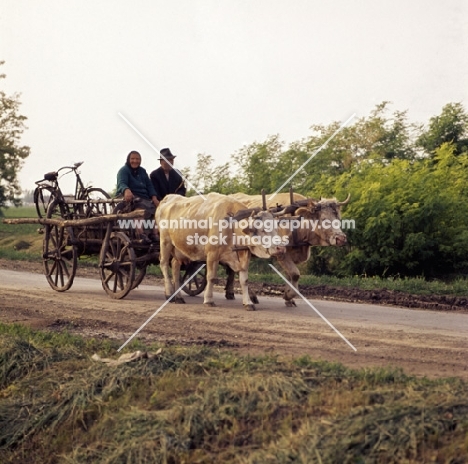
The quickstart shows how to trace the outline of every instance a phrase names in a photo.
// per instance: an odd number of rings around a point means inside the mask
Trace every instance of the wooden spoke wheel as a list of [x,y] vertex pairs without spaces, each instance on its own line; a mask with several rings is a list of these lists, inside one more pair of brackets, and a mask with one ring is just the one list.
[[[45,275],[48,282],[52,289],[61,292],[68,290],[72,285],[76,273],[77,265],[77,250],[76,246],[70,244],[68,230],[65,228],[54,225],[45,225],[45,230],[43,246],[43,262]],[[64,219],[68,219],[70,215],[67,205],[60,203],[56,199],[49,207],[47,211],[47,218]]]
[[136,288],[140,285],[144,278],[146,274],[147,270],[147,264],[140,264],[135,267],[135,276],[134,281],[132,285],[132,290]]
[[119,299],[123,298],[131,291],[134,282],[135,274],[135,264],[136,256],[130,240],[127,235],[121,232],[112,232],[109,239],[105,239],[101,249],[100,260],[100,271],[102,284],[104,289],[108,295],[115,299]]
[[189,280],[192,275],[196,273],[195,277],[186,284],[182,289],[185,293],[191,296],[195,296],[203,292],[206,287],[207,283],[206,276],[206,265],[199,271],[199,270],[203,263],[197,262],[193,262],[188,265],[183,269],[181,271],[181,280],[180,278],[181,285],[185,282]]

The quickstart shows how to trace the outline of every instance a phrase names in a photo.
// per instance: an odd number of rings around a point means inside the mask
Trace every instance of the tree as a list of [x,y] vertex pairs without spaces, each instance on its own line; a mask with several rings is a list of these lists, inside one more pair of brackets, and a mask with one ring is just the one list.
[[262,188],[268,193],[274,192],[282,183],[278,183],[278,175],[281,171],[278,167],[279,158],[281,154],[283,145],[278,136],[274,135],[269,137],[266,141],[261,143],[255,142],[239,150],[233,157],[235,164],[240,168],[239,177],[239,182],[241,189],[244,193],[256,195],[261,193]]
[[[19,114],[19,94],[15,94],[11,96],[7,96],[5,92],[0,89],[0,215],[1,213],[1,208],[7,206],[8,202],[18,206],[21,202],[17,197],[21,195],[21,191],[17,176],[24,159],[28,157],[30,151],[29,147],[21,145],[20,140],[22,134],[25,128],[24,122],[27,118]],[[0,74],[0,79],[6,78],[5,74]],[[0,66],[5,62],[1,61]]]
[[363,117],[338,132],[341,124],[337,121],[327,125],[313,125],[311,129],[313,134],[295,147],[306,154],[306,160],[313,154],[313,158],[304,169],[309,173],[303,184],[303,190],[314,196],[317,190],[317,185],[324,178],[335,178],[351,170],[354,165],[370,162],[380,164],[387,164],[396,159],[408,160],[415,159],[417,154],[414,145],[414,141],[420,132],[420,127],[407,121],[407,111],[395,111],[392,115],[388,114],[389,103],[385,101],[375,107],[368,117]]
[[[189,168],[183,168],[182,173],[198,191],[204,193],[215,192],[227,195],[228,194],[239,192],[239,186],[237,176],[232,175],[230,163],[226,163],[217,167],[213,165],[214,161],[212,156],[208,154],[197,154],[197,162],[193,176]],[[187,184],[188,190],[188,196],[193,196],[195,192],[191,186]]]
[[430,119],[428,129],[422,133],[417,142],[429,155],[434,155],[437,149],[445,143],[451,143],[455,148],[455,154],[457,155],[463,152],[468,152],[468,115],[461,103],[449,103],[443,107],[441,114]]

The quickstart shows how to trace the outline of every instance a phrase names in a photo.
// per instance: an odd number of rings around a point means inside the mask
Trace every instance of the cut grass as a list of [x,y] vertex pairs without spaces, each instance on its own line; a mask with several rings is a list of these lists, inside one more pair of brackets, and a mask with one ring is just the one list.
[[[1,323],[0,368],[4,380],[0,388],[0,462],[82,463],[229,462],[237,463],[432,462],[468,462],[468,385],[457,379],[427,380],[407,376],[401,370],[388,368],[356,370],[304,356],[293,361],[282,361],[274,356],[238,356],[227,351],[201,347],[163,347],[160,355],[115,367],[92,361],[90,357],[94,352],[117,357],[118,343],[85,339],[65,334],[51,334]],[[158,346],[143,347],[139,348],[155,351]]]

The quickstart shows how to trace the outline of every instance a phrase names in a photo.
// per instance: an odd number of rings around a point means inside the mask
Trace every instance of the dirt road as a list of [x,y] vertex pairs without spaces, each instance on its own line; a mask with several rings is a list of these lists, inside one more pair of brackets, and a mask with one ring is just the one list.
[[[187,305],[168,304],[144,328],[136,337],[143,340],[180,344],[204,344],[228,348],[246,354],[277,354],[281,356],[294,356],[309,355],[313,358],[339,362],[353,368],[377,366],[401,366],[407,374],[424,375],[431,378],[453,376],[468,379],[468,314],[409,309],[377,305],[348,303],[322,300],[308,300],[343,337],[336,333],[306,302],[299,300],[297,308],[286,308],[281,298],[262,296],[256,312],[247,312],[242,307],[240,295],[235,301],[228,301],[219,293],[214,297],[218,306],[214,308],[202,307],[203,296],[185,298]],[[77,277],[71,289],[64,293],[54,292],[48,285],[43,275],[0,268],[0,321],[26,324],[36,328],[52,330],[65,330],[87,336],[116,338],[123,343],[165,302],[162,286],[142,285],[123,300],[111,300],[102,288],[99,280]]]

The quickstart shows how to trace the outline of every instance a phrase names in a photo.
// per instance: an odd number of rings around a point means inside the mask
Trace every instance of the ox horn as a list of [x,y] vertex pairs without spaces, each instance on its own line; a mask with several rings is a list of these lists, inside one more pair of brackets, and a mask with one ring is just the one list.
[[287,214],[286,210],[288,209],[286,208],[285,208],[281,210],[276,212],[272,212],[272,214],[275,218],[276,217]]
[[294,199],[293,188],[291,184],[289,191],[290,197],[290,204],[293,204],[294,203]]
[[267,210],[266,199],[265,190],[263,189],[261,190],[262,200],[262,207],[263,211],[265,211]]
[[349,203],[350,197],[350,193],[348,193],[348,195],[345,201],[341,202],[337,202],[337,205],[340,206],[344,205]]
[[288,205],[280,211],[279,211],[275,213],[272,212],[273,216],[276,217],[281,215],[294,214],[295,212],[299,207],[298,205]]
[[253,214],[258,214],[261,210],[257,207],[258,208],[253,208],[242,210],[237,211],[235,215],[232,216],[232,219],[238,221],[246,218],[251,216]]

